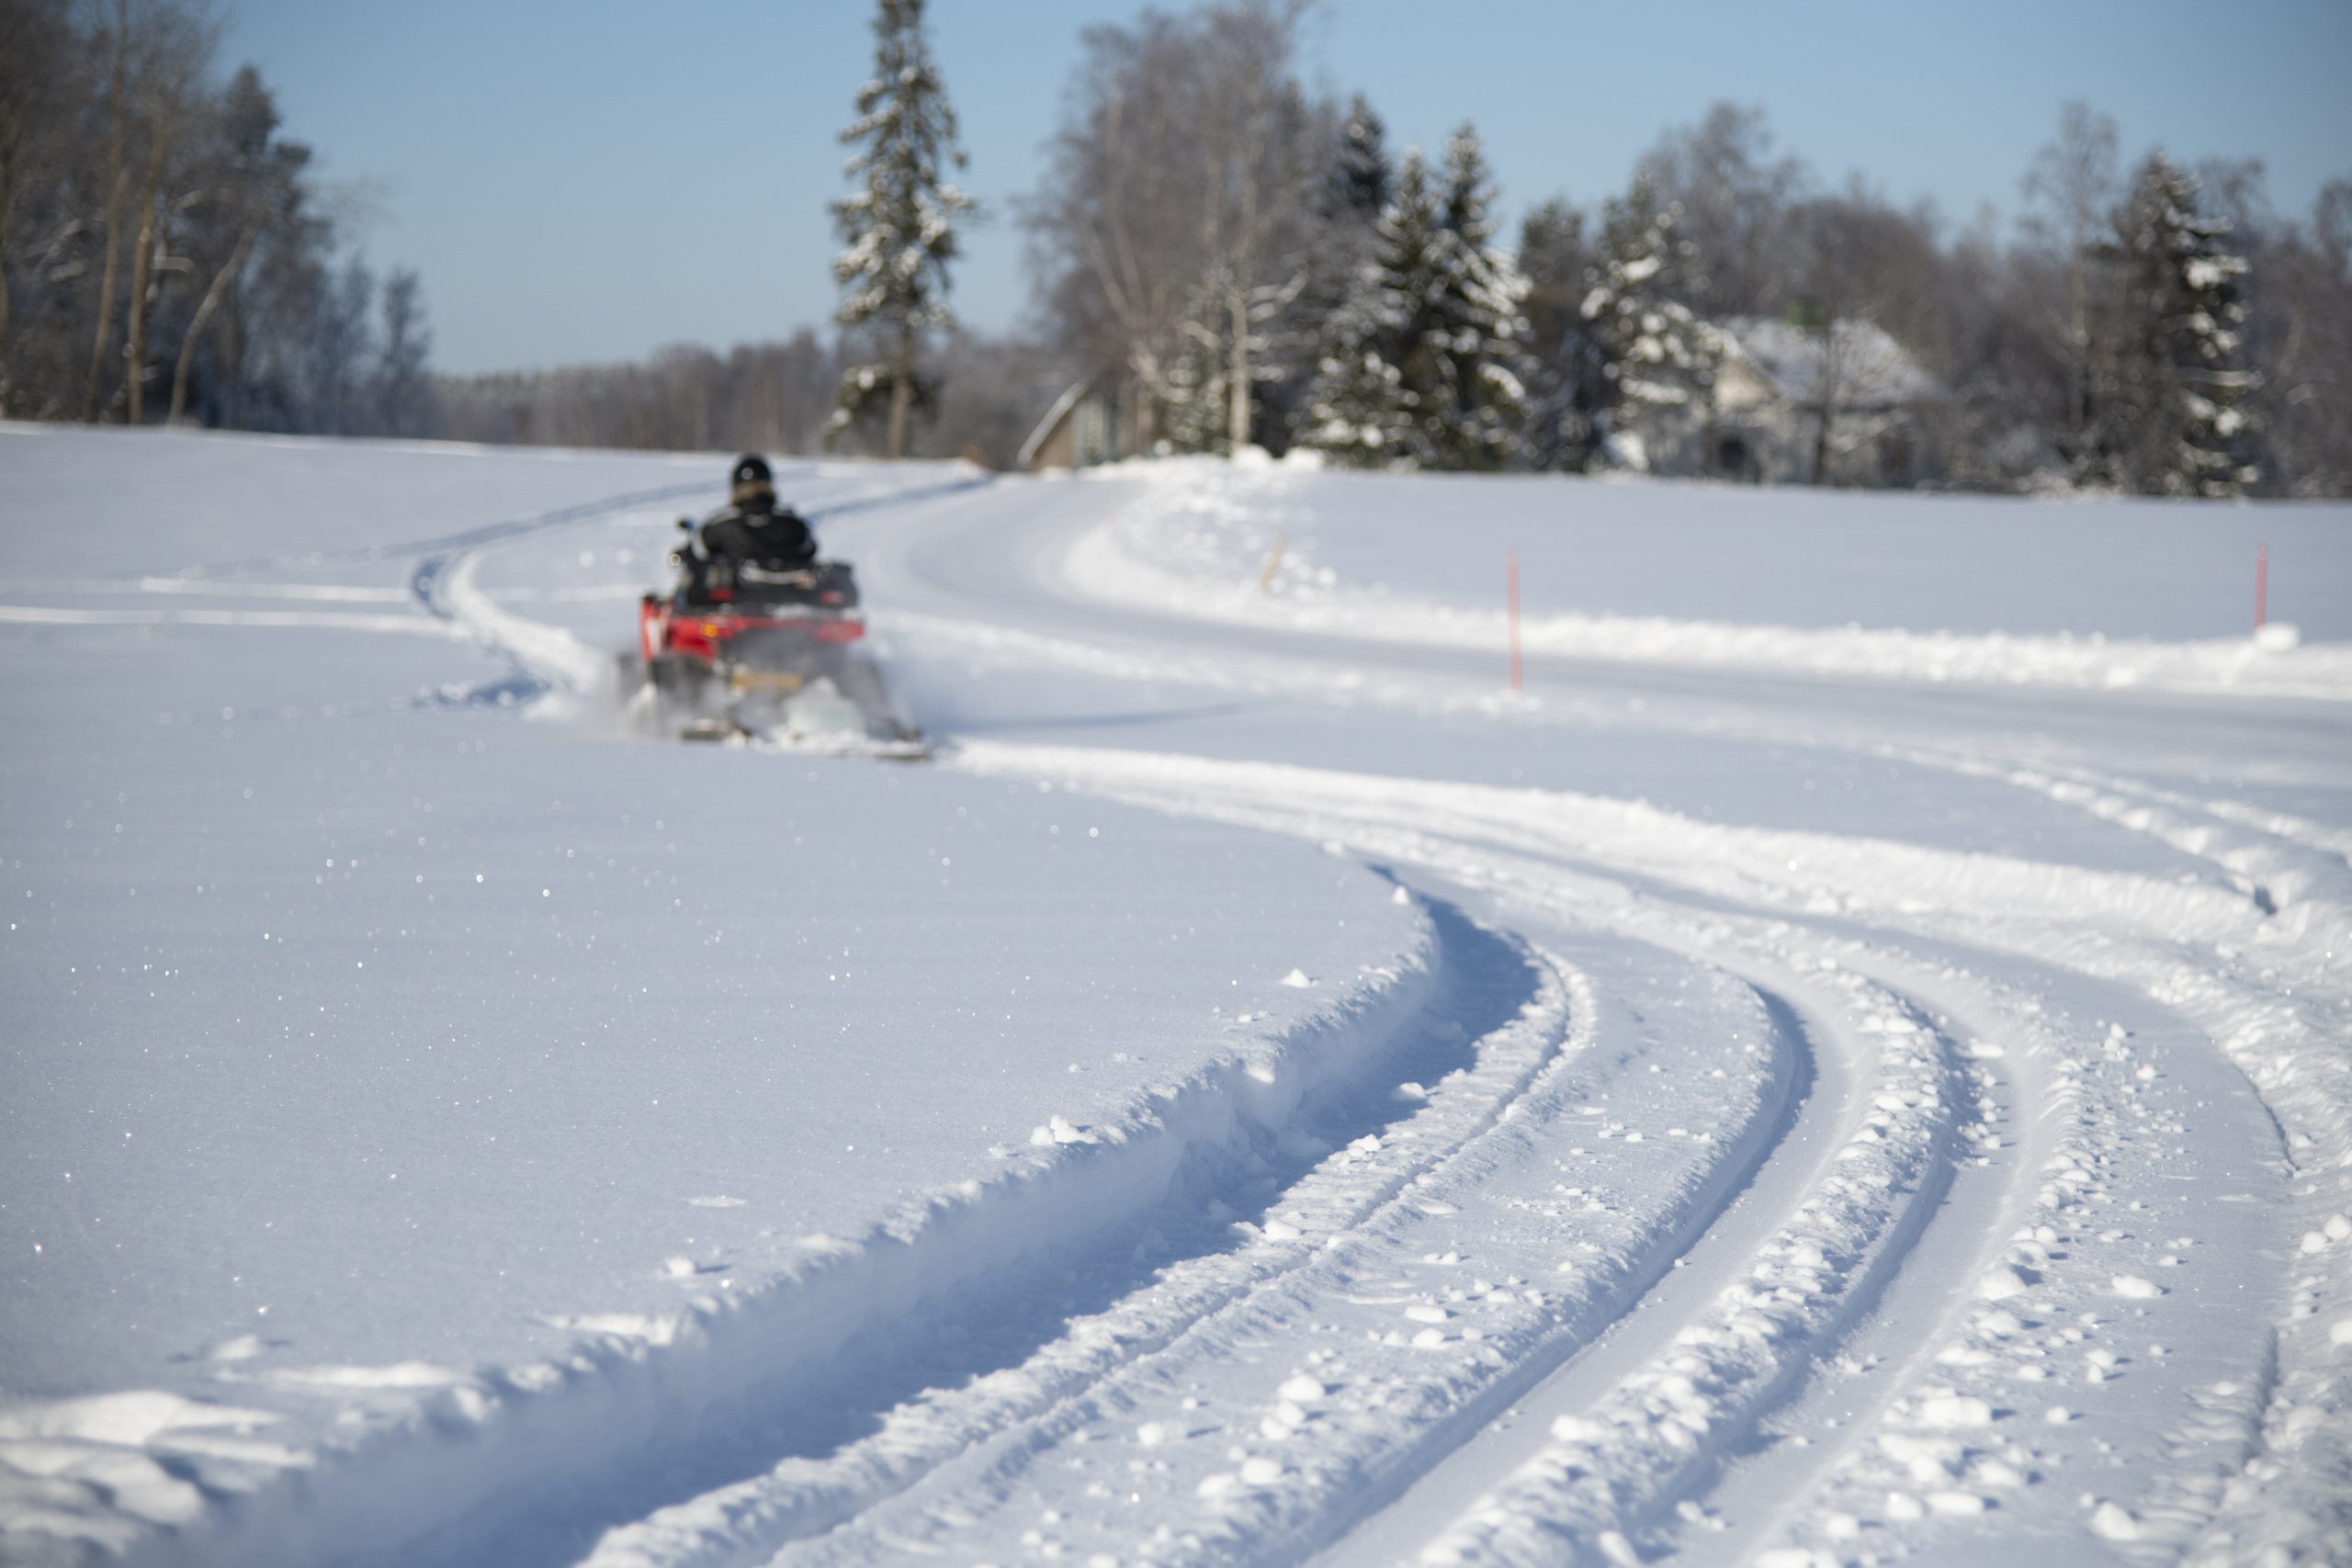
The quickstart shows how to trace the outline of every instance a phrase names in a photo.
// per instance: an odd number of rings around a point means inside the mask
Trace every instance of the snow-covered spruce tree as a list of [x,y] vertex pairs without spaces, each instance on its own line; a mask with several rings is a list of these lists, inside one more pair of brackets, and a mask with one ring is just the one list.
[[1354,96],[1340,133],[1340,152],[1331,175],[1329,204],[1336,212],[1352,215],[1369,227],[1388,206],[1394,172],[1385,146],[1385,125],[1362,93]]
[[1572,388],[1563,446],[1568,466],[1585,469],[1597,462],[1638,460],[1637,424],[1647,411],[1691,406],[1710,398],[1725,345],[1719,331],[1697,318],[1683,301],[1695,282],[1696,249],[1677,233],[1677,209],[1660,202],[1647,175],[1638,175],[1626,196],[1605,202],[1599,252],[1578,314],[1582,321],[1569,355]]
[[1492,188],[1479,139],[1466,123],[1449,141],[1446,156],[1447,186],[1440,216],[1438,289],[1432,303],[1441,357],[1435,385],[1425,392],[1421,412],[1424,442],[1434,468],[1488,471],[1524,464],[1531,412],[1527,383],[1533,371],[1528,350],[1530,328],[1522,310],[1527,287],[1510,254],[1493,246]]
[[1396,175],[1385,147],[1384,125],[1363,95],[1356,96],[1346,116],[1332,122],[1329,165],[1315,191],[1314,242],[1306,253],[1307,279],[1292,312],[1293,343],[1286,345],[1299,384],[1276,393],[1289,423],[1288,437],[1292,444],[1309,444],[1316,418],[1313,399],[1324,362],[1340,356],[1362,333],[1362,324],[1349,310],[1380,240],[1380,221],[1389,203]]
[[944,165],[964,165],[954,111],[930,54],[923,25],[923,0],[876,0],[876,74],[855,96],[857,118],[840,133],[842,141],[858,146],[843,171],[863,187],[831,207],[844,248],[834,260],[834,276],[847,292],[834,315],[841,325],[867,333],[888,355],[883,361],[853,366],[843,376],[831,429],[837,430],[887,398],[887,454],[895,458],[905,455],[908,415],[917,400],[917,362],[924,333],[949,325],[947,265],[959,252],[952,220],[973,206],[970,198],[944,177]]
[[1571,441],[1577,430],[1570,400],[1574,390],[1570,357],[1582,324],[1578,310],[1586,292],[1589,263],[1582,214],[1557,196],[1536,205],[1522,219],[1516,262],[1529,287],[1524,307],[1531,327],[1530,345],[1536,370],[1530,383],[1531,409],[1529,451],[1530,466],[1545,470],[1566,468],[1577,457]]
[[[1430,456],[1419,440],[1422,384],[1428,378],[1430,305],[1440,287],[1441,213],[1429,186],[1426,164],[1418,149],[1408,149],[1394,181],[1394,196],[1375,224],[1373,252],[1330,322],[1298,439],[1344,466],[1418,467]],[[1417,381],[1408,382],[1407,366],[1409,357]]]
[[1301,438],[1342,463],[1452,470],[1504,468],[1523,460],[1528,413],[1526,323],[1519,310],[1525,288],[1509,256],[1492,247],[1491,194],[1476,138],[1466,128],[1449,143],[1445,190],[1433,191],[1419,151],[1409,148],[1395,182],[1396,196],[1377,225],[1374,254],[1333,323]]
[[2119,218],[2115,257],[2120,284],[2109,394],[2115,480],[2139,492],[2213,498],[2241,496],[2258,476],[2245,457],[2253,434],[2241,401],[2256,378],[2239,364],[2245,309],[2241,291],[2248,263],[2226,245],[2229,220],[2199,214],[2197,180],[2156,152],[2143,164]]

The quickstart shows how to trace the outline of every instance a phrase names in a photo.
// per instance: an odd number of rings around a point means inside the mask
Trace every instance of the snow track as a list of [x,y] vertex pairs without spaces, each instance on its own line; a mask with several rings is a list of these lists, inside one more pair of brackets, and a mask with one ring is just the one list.
[[[1714,852],[1668,871],[1622,818],[1579,830],[1575,804],[1511,791],[1306,774],[1297,770],[1065,750],[1021,757],[974,747],[964,764],[988,769],[1023,765],[1140,801],[1310,834],[1393,863],[1419,863],[1526,908],[1591,897],[1615,926],[1716,954],[1718,963],[1812,973],[1811,1037],[1842,1041],[1860,1115],[1788,1224],[1735,1256],[1747,1278],[1683,1323],[1671,1347],[1639,1365],[1568,1372],[1594,1399],[1558,1420],[1556,1440],[1522,1458],[1492,1442],[1477,1461],[1499,1485],[1427,1543],[1434,1560],[1548,1562],[1657,1550],[1672,1523],[1704,1529],[1712,1517],[1700,1501],[1726,1460],[1766,1440],[1758,1425],[1853,1334],[1899,1280],[1917,1301],[2032,1299],[1969,1315],[1905,1314],[1917,1336],[1872,1331],[1865,1356],[1905,1373],[1906,1387],[1877,1396],[1877,1431],[1848,1464],[1879,1475],[1868,1503],[1800,1464],[1754,1465],[1775,1490],[1808,1479],[1825,1495],[1775,1529],[1832,1554],[1869,1532],[1917,1524],[1933,1535],[1998,1507],[2028,1514],[2057,1508],[2038,1444],[1986,1430],[2017,1417],[1999,1383],[1963,1393],[1962,1370],[1986,1367],[2038,1383],[2077,1345],[2087,1382],[2103,1385],[2129,1359],[2100,1304],[2132,1302],[2128,1334],[2171,1325],[2154,1355],[2226,1406],[2267,1385],[2267,1326],[2278,1302],[2244,1290],[2245,1274],[2286,1239],[2276,1216],[2256,1213],[2203,1264],[2196,1311],[2166,1310],[2154,1270],[2188,1262],[2162,1238],[2110,1226],[2086,1236],[2050,1220],[2109,1201],[2104,1177],[2129,1145],[2116,1128],[2177,1136],[2187,1109],[2244,1162],[2219,1159],[2199,1179],[2216,1201],[2253,1202],[2277,1184],[2268,1117],[2233,1071],[2202,1053],[2143,1061],[2120,1021],[2088,1052],[2039,1015],[2052,973],[2028,974],[2022,987],[1986,980],[2031,959],[1900,931],[1935,908],[1965,909],[1957,882],[1910,919],[1888,908],[1858,921],[1851,888],[1934,886],[1933,858],[1902,846],[1841,846],[1834,870],[1815,858],[1796,888],[1775,875],[1791,848],[1816,857],[1820,842],[1680,824],[1672,835]],[[2015,921],[2029,899],[2059,912],[2089,903],[2125,926],[2236,925],[2265,919],[2254,899],[2237,893],[2135,886],[2124,878],[1997,868],[1990,893],[2011,911],[1973,934],[2026,947]],[[2032,1074],[2033,1103],[2080,1110],[2060,1136],[2038,1122],[2005,1133],[1996,1073],[2010,1061]],[[1962,1168],[1976,1162],[2049,1176],[2029,1201]],[[2154,1461],[2182,1439],[2143,1431],[2107,1442]],[[1405,1541],[1374,1530],[1362,1560],[1397,1555]],[[1775,1440],[1813,1448],[1827,1438],[1801,1420]],[[2152,1114],[2145,1088],[2161,1077],[2183,1079]],[[2143,975],[2142,960],[2104,956],[2094,972]],[[2149,1032],[2185,1033],[2178,1016],[2157,1008]],[[1958,1038],[1938,1018],[1973,1021]],[[2064,1303],[2078,1323],[2053,1329]],[[1921,1245],[1931,1217],[1947,1233]],[[1533,1407],[1577,1403],[1555,1393]],[[1907,869],[1866,868],[1878,856]]]
[[[1091,1383],[1124,1355],[1311,1250],[1267,1207],[1315,1125],[1374,1139],[1408,1107],[1391,1093],[1390,1071],[1437,1077],[1463,1056],[1463,1019],[1510,1012],[1538,1056],[1559,1024],[1558,998],[1508,945],[1441,911],[1428,964],[1372,976],[1318,1024],[1260,1060],[1237,1060],[1160,1093],[1120,1124],[1058,1128],[995,1179],[919,1200],[859,1238],[830,1246],[785,1280],[657,1319],[578,1322],[582,1352],[560,1368],[495,1379],[458,1413],[479,1428],[458,1447],[429,1424],[393,1431],[232,1511],[221,1532],[180,1547],[218,1563],[304,1563],[308,1561],[527,1561],[612,1510],[749,1465],[761,1451],[841,1440],[920,1389],[976,1378],[968,1409],[940,1400],[941,1410],[815,1466],[785,1462],[796,1484],[785,1501],[719,1499],[757,1541],[820,1528],[1054,1394]],[[1191,1299],[1104,1328],[1060,1328],[1075,1300],[1121,1292],[1170,1249],[1201,1253]],[[1063,1280],[1073,1294],[1040,1313],[1032,1300],[1038,1278]],[[974,1314],[1003,1327],[976,1343],[958,1327]],[[1346,1190],[1321,1197],[1342,1215],[1365,1194]],[[1022,1348],[1018,1371],[996,1366],[1010,1343]],[[380,1555],[339,1549],[345,1542],[387,1542]]]
[[[1459,1066],[1399,1081],[1426,1099],[1358,1138],[1320,1111],[1263,1134],[1207,1212],[1241,1226],[1241,1245],[1182,1243],[1201,1183],[1075,1268],[1081,1289],[1020,1354],[932,1382],[854,1434],[609,1529],[589,1559],[605,1567],[1046,1556],[1227,1562],[1620,1562],[1668,1553],[1805,1564],[1895,1553],[1970,1562],[1984,1525],[2227,1561],[2265,1522],[2229,1514],[2269,1490],[2263,1454],[2323,1439],[2275,1345],[2278,1297],[2247,1287],[2288,1245],[2272,1114],[2211,1045],[2264,1003],[2182,966],[2181,943],[2229,952],[2284,917],[2297,940],[2352,945],[2346,836],[2295,817],[2141,783],[2057,756],[2026,762],[1857,735],[1853,747],[2035,795],[2211,868],[2188,883],[1813,832],[1719,827],[1635,803],[1200,758],[965,740],[950,765],[1303,838],[1395,872],[1449,932],[1424,1037],[1461,1018],[1467,973],[1520,964],[1537,978],[1516,1013],[1464,1024]],[[1443,668],[1364,671],[1365,628],[1297,637],[1283,654],[1164,636],[1014,586],[1056,613],[1018,626],[955,613],[990,585],[986,569],[895,618],[914,643],[1114,681],[1429,712],[1542,718]],[[2189,1134],[2231,1151],[2200,1163],[2188,1203],[2159,1203],[2149,1140]],[[2154,1490],[2111,1497],[2068,1437],[2088,1422],[2106,1470],[2167,1478]],[[2182,1390],[2183,1415],[2134,1423],[2146,1377]],[[883,1332],[900,1358],[942,1330],[918,1314]],[[2246,1224],[2216,1233],[2189,1220],[2199,1203],[2247,1205]]]
[[[688,1257],[669,1310],[551,1313],[562,1349],[516,1365],[311,1367],[320,1399],[381,1400],[348,1439],[280,1452],[256,1436],[275,1416],[182,1403],[0,1404],[0,1457],[45,1499],[124,1482],[102,1538],[116,1557],[169,1562],[779,1568],[922,1560],[1247,1565],[2078,1562],[2304,1565],[2352,1559],[2352,829],[2341,821],[2346,649],[1557,615],[1535,628],[1526,692],[1501,691],[1489,612],[1326,581],[1314,536],[1380,500],[1370,482],[1182,468],[1077,484],[991,483],[967,471],[813,465],[785,478],[868,586],[876,645],[940,750],[915,826],[944,909],[967,809],[1076,839],[1081,803],[1170,833],[1211,885],[1250,877],[1259,850],[1351,889],[1348,946],[1374,909],[1400,948],[1321,976],[1227,978],[1182,1020],[1100,1003],[1085,1031],[1123,1064],[1182,1044],[1187,1066],[990,1146],[967,1180],[899,1187],[839,1236],[796,1234],[711,1286]],[[408,705],[593,716],[625,608],[670,505],[705,485],[616,492],[387,548],[277,552],[163,577],[17,582],[0,617],[28,637],[417,634],[368,644],[447,660],[431,639],[472,641],[500,670]],[[746,771],[797,846],[807,758],[665,754],[684,816],[709,766]],[[1136,894],[1057,863],[1076,919],[1118,921]],[[956,1037],[939,1061],[978,1063],[1016,1027],[1010,999]],[[1237,1007],[1243,985],[1289,986],[1280,1029]],[[986,943],[993,933],[922,923],[923,942]],[[772,1060],[740,1092],[781,1099]],[[1556,492],[1496,486],[1498,507]],[[405,581],[342,581],[383,562]]]

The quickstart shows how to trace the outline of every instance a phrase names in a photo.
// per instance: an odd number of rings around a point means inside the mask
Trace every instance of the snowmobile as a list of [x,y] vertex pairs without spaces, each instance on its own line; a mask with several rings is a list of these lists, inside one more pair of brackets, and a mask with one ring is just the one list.
[[697,740],[755,740],[831,754],[920,761],[930,754],[923,736],[896,712],[874,660],[859,646],[866,633],[853,568],[846,562],[818,560],[794,570],[775,570],[697,550],[691,537],[692,521],[679,520],[690,541],[670,555],[682,575],[673,592],[644,592],[639,605],[639,684],[628,705],[630,716],[640,728]]

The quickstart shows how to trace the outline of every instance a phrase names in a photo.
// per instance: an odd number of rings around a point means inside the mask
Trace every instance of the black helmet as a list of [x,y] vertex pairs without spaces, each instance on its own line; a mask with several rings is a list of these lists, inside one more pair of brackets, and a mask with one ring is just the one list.
[[731,500],[738,503],[758,496],[774,497],[773,475],[769,464],[758,455],[746,454],[736,462],[730,475]]

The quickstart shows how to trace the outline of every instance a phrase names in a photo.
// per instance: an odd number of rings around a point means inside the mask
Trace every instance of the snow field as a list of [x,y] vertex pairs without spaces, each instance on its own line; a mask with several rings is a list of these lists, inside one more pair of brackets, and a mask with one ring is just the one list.
[[[210,1560],[645,1564],[952,1561],[1691,1562],[2326,1562],[2352,1551],[2352,836],[2338,607],[2304,596],[2346,559],[2328,508],[2060,507],[1655,486],[1412,480],[1172,463],[1054,485],[820,464],[788,481],[866,585],[878,647],[944,765],[906,773],[781,752],[616,742],[597,692],[704,461],[28,435],[14,491],[88,509],[87,454],[125,454],[116,489],[192,502],[250,536],[208,568],[139,518],[97,558],[44,536],[5,565],[11,724],[47,743],[0,761],[0,855],[35,895],[5,952],[27,1014],[0,1137],[75,1178],[0,1193],[0,1539],[45,1561]],[[2210,595],[2252,537],[2269,538],[2301,647],[2225,637]],[[1502,690],[1492,566],[1521,550],[1537,618],[1526,692]],[[291,510],[360,496],[308,542]],[[24,1273],[22,1220],[67,1241]]]
[[[1671,514],[1643,518],[1678,488],[1550,484],[1521,491],[1503,530],[1476,514],[1483,491],[1456,481],[1408,479],[1375,489],[1358,477],[1200,462],[1143,465],[1141,495],[1073,545],[1066,569],[1080,592],[1114,604],[1329,636],[1499,652],[1507,640],[1501,558],[1523,547],[1549,571],[1520,634],[1530,655],[1933,682],[2256,694],[2341,702],[2352,694],[2352,644],[2302,645],[2301,629],[2282,618],[2259,635],[2174,638],[2023,630],[1983,623],[2018,598],[2014,583],[1983,577],[1975,560],[1923,585],[1950,596],[1919,602],[1918,579],[1860,591],[1819,625],[1826,597],[1798,592],[1786,604],[1799,624],[1758,624],[1759,601],[1792,581],[1767,554],[1789,548],[1787,531],[1694,536]],[[1861,558],[1890,554],[1854,510],[1859,498],[1700,489],[1715,513],[1768,507]],[[2337,602],[2352,586],[2352,550],[2336,507],[2294,518],[2308,563],[2305,602],[2329,637],[2352,634]],[[1698,596],[1738,599],[1741,621],[1532,607],[1619,592],[1663,602],[1693,597],[1690,586],[1649,579],[1679,569],[1700,579]],[[2168,508],[2112,503],[2111,552],[2138,558]],[[1997,503],[1947,502],[1975,530],[1996,535],[2018,509]],[[1935,624],[1860,625],[1858,614],[1946,614],[1983,630],[1939,630]],[[2188,570],[2161,586],[2171,598],[2217,599],[2211,580]],[[2113,579],[2112,558],[2076,566],[2092,584]],[[1580,513],[1631,513],[1606,533]],[[1468,575],[1460,558],[1475,549],[1484,579]],[[2182,610],[2157,624],[2197,624],[2196,612]],[[1418,492],[1429,516],[1404,510]],[[1978,561],[2002,547],[1985,542]]]
[[[677,1472],[818,1439],[745,1405],[744,1388],[815,1382],[842,1422],[889,1388],[903,1347],[841,1348],[876,1324],[917,1323],[925,1292],[1018,1302],[1024,1257],[1078,1246],[1309,1080],[1347,1067],[1385,1007],[1408,1007],[1428,931],[1385,883],[1312,852],[1235,841],[1025,788],[983,790],[808,760],[615,745],[595,728],[514,721],[567,686],[585,637],[508,612],[490,588],[509,553],[631,539],[630,592],[669,532],[639,470],[622,495],[452,534],[439,516],[424,546],[360,546],[195,578],[231,600],[248,590],[445,611],[507,667],[436,638],[366,639],[305,622],[22,627],[11,634],[11,727],[35,742],[7,759],[6,855],[28,897],[11,923],[8,1146],[38,1167],[8,1193],[9,1281],[0,1311],[0,1511],[10,1557],[308,1562],[358,1541],[388,1561],[551,1548],[626,1496],[655,1507]],[[458,455],[354,447],[334,489],[376,498]],[[969,481],[929,469],[890,482],[854,469],[826,505]],[[70,593],[154,600],[148,579],[105,580],[79,561]],[[128,450],[166,470],[215,445],[176,438]],[[115,559],[165,546],[83,531],[83,547]],[[946,1380],[999,1343],[920,1364]],[[741,823],[769,846],[749,877]]]

